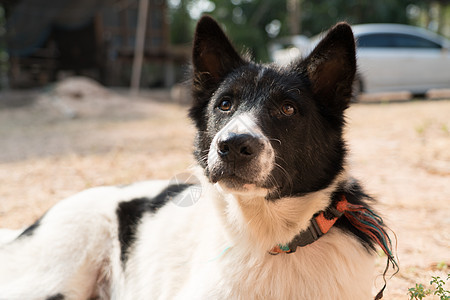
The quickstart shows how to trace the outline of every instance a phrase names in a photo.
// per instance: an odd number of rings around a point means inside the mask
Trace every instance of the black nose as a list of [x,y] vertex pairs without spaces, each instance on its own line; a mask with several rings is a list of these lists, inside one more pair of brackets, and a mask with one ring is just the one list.
[[218,149],[217,151],[219,156],[229,161],[240,161],[248,160],[256,156],[261,152],[263,148],[263,144],[260,139],[248,134],[234,134],[223,140],[219,140],[217,145]]

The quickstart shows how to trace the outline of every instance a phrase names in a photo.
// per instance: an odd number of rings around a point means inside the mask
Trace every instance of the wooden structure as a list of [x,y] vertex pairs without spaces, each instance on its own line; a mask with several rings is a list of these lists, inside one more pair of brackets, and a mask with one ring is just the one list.
[[[131,68],[136,42],[136,30],[138,22],[138,14],[139,0],[66,0],[71,2],[71,10],[63,11],[51,20],[47,20],[49,25],[46,29],[49,33],[46,39],[34,49],[25,54],[10,52],[10,86],[15,87],[41,85],[56,80],[63,70],[76,75],[86,75],[94,78],[107,85],[122,86],[130,86]],[[171,86],[175,81],[173,69],[174,64],[180,61],[184,63],[187,58],[184,54],[176,55],[170,50],[170,34],[167,19],[167,5],[165,0],[148,0],[148,5],[143,53],[144,62],[142,86]],[[65,19],[64,14],[70,14],[71,22],[74,23],[74,7],[83,17],[91,15],[87,23],[84,19],[82,25],[69,27],[61,26]],[[19,4],[8,9],[8,22],[13,23],[21,18],[13,18],[15,14],[20,14],[28,0],[21,0]],[[46,10],[49,6],[44,5],[47,0],[37,0],[42,2],[42,11]],[[10,24],[13,32],[15,25],[19,28],[26,28],[21,24]],[[22,35],[28,33],[24,31]]]
[[[116,84],[124,81],[119,77],[125,75],[129,79],[131,75],[131,65],[135,54],[136,38],[136,31],[138,23],[138,14],[139,0],[130,0],[128,1],[119,1],[113,6],[105,7],[99,17],[101,26],[100,31],[103,32],[105,42],[108,53],[108,59],[106,64],[110,78],[110,84]],[[178,57],[171,52],[169,40],[170,35],[168,23],[166,19],[167,14],[166,2],[162,0],[148,0],[148,12],[146,20],[144,51],[144,63],[151,63],[158,68],[158,73],[165,75],[160,79],[166,87],[174,84],[173,65],[175,61],[183,60],[183,57]]]

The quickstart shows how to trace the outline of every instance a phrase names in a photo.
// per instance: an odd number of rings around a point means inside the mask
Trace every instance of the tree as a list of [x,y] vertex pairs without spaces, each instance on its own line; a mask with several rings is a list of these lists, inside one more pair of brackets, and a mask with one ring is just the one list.
[[175,45],[184,44],[191,42],[194,25],[194,21],[191,19],[187,8],[190,1],[186,0],[181,0],[176,4],[169,5],[169,17],[170,25],[171,43]]
[[[258,61],[268,61],[269,57],[267,49],[267,45],[273,38],[290,35],[297,32],[307,36],[311,36],[326,30],[339,21],[347,21],[352,24],[367,23],[397,23],[421,25],[428,28],[431,21],[429,16],[433,6],[440,3],[441,11],[438,25],[436,29],[443,33],[447,27],[450,35],[450,24],[445,24],[446,16],[450,14],[450,9],[444,10],[450,0],[437,0],[433,1],[419,0],[385,0],[381,1],[361,0],[178,0],[179,5],[171,10],[173,42],[185,42],[191,39],[191,34],[185,33],[188,29],[192,33],[195,23],[189,16],[192,9],[207,4],[210,9],[208,13],[221,23],[239,50],[246,51]],[[413,19],[409,11],[411,7],[417,7],[422,15],[426,15],[425,21]],[[301,15],[298,22],[292,19],[297,14]]]
[[232,37],[233,41],[237,47],[250,53],[256,60],[265,61],[269,59],[268,51],[266,46],[271,38],[270,36],[276,36],[282,31],[286,31],[285,34],[288,34],[287,29],[281,25],[286,24],[287,20],[286,7],[286,0],[216,0],[212,0],[216,8],[211,13],[220,23],[224,24],[226,32]]
[[310,35],[316,34],[328,28],[337,22],[342,21],[347,21],[352,24],[367,23],[408,23],[406,9],[407,5],[415,2],[406,0],[360,1],[355,0],[351,1],[345,0],[304,0],[302,8],[302,22],[303,34]]

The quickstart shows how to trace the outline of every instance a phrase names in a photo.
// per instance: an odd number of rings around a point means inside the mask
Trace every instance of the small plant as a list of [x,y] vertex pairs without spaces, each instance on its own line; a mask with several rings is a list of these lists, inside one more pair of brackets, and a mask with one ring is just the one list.
[[[431,289],[427,289],[421,284],[416,284],[414,288],[408,289],[408,295],[410,296],[409,300],[421,300],[427,296],[432,294],[440,297],[440,300],[450,300],[450,291],[446,290],[444,286],[445,286],[446,282],[438,276],[432,276],[432,280],[430,281],[430,285],[434,286],[434,293]],[[450,280],[450,275],[449,273],[446,280]]]
[[408,295],[411,297],[408,299],[413,300],[421,300],[432,293],[430,289],[425,289],[425,287],[421,284],[417,284],[416,282],[416,286],[413,288],[408,289]]
[[438,263],[437,264],[436,266],[437,270],[441,270],[441,271],[445,270],[449,267],[446,262],[442,261]]
[[433,123],[429,120],[427,120],[422,123],[416,126],[415,129],[418,135],[422,137],[424,136],[426,132],[430,127],[432,124]]
[[[449,300],[450,298],[450,291],[446,290],[444,287],[444,286],[446,282],[443,280],[438,276],[432,276],[432,281],[431,279],[430,284],[435,284],[436,286],[436,288],[434,292],[434,295],[436,295],[440,296],[440,300]],[[448,274],[447,278],[447,282],[450,278],[450,274]]]
[[442,124],[441,128],[442,130],[445,134],[449,134],[450,133],[449,126],[448,128],[447,124]]

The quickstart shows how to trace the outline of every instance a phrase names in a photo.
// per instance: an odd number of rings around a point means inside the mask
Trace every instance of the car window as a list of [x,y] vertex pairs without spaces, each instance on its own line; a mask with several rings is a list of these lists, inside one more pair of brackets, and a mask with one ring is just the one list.
[[439,44],[424,38],[406,34],[386,33],[378,33],[376,34],[368,34],[360,36],[357,41],[357,45],[361,48],[372,47],[405,48],[429,48],[438,49],[442,47]]

